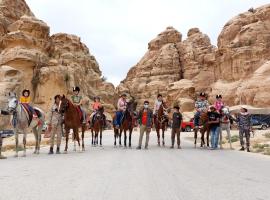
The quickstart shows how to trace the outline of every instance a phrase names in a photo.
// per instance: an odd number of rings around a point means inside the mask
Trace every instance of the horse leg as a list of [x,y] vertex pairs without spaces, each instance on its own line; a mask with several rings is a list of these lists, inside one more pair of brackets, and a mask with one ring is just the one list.
[[23,144],[24,148],[23,157],[26,157],[26,139],[27,135],[26,130],[24,130],[23,137]]
[[160,146],[160,131],[159,127],[156,127],[157,137],[158,141],[156,142],[158,142],[158,146]]
[[67,153],[68,145],[69,137],[69,133],[70,129],[65,129],[66,135],[66,143],[64,153]]
[[94,144],[94,133],[93,129],[91,129],[92,141],[91,143],[93,147]]
[[126,131],[124,128],[124,145],[126,148],[126,142],[127,138]]
[[129,131],[129,148],[131,148],[131,143],[132,131],[132,127]]
[[119,137],[119,146],[122,146],[121,142],[122,130],[120,130]]
[[115,129],[114,130],[114,146],[116,146],[116,139],[118,132],[117,131],[119,130]]
[[32,129],[35,139],[35,149],[33,153],[33,154],[37,154],[38,140],[39,139],[37,133],[37,127],[35,127]]
[[18,157],[18,141],[19,143],[18,139],[19,140],[18,136],[19,138],[18,131],[17,130],[13,130],[15,131],[15,150],[16,154],[15,152],[15,157]]
[[202,148],[205,144],[204,135],[205,135],[205,131],[203,129],[201,132],[201,146]]
[[83,126],[82,129],[82,137],[81,135],[82,139],[82,151],[85,151],[84,139],[84,135],[86,128],[86,126]]
[[198,128],[195,128],[194,131],[194,146],[196,149],[197,142],[197,138]]
[[165,146],[165,133],[164,135],[165,131],[165,126],[162,130],[162,145]]
[[[74,139],[76,139],[78,143],[79,149],[79,151],[81,147],[80,146],[80,142],[79,131],[77,128],[75,132],[76,138]],[[75,147],[75,152],[76,150],[76,145]]]
[[100,146],[102,146],[102,127],[100,130]]

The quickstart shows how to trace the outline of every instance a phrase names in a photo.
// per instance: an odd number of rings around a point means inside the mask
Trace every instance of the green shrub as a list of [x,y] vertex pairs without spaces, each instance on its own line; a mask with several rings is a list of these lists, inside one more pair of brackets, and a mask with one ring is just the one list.
[[[235,135],[231,136],[231,141],[232,143],[235,142],[239,141],[239,136],[238,135]],[[229,140],[228,136],[226,136],[226,140]]]

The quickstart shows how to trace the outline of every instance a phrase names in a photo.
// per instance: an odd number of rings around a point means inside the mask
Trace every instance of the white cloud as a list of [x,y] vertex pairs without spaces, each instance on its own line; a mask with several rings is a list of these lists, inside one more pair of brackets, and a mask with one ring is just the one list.
[[48,0],[44,1],[40,0],[26,0],[30,7],[37,17],[47,22],[50,27],[52,33],[63,32],[75,34],[81,37],[83,42],[87,44],[91,52],[96,58],[104,75],[112,82],[116,85],[124,78],[130,67],[136,64],[146,51],[148,42],[168,26],[173,26],[181,32],[184,39],[188,30],[193,27],[197,27],[211,38],[212,43],[216,44],[218,35],[226,22],[236,15],[247,10],[251,7],[257,7],[270,2],[268,0],[203,0],[205,1],[195,0],[182,1],[176,0],[78,0]]

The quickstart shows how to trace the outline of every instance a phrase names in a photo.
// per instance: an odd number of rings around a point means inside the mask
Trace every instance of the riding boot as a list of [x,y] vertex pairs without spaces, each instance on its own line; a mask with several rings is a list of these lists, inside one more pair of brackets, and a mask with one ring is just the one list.
[[60,154],[60,147],[57,147],[56,154]]
[[250,148],[248,146],[247,148],[247,152],[250,152]]
[[242,146],[240,150],[240,151],[244,151],[246,149]]
[[53,150],[53,146],[52,148],[51,146],[48,154],[54,154]]

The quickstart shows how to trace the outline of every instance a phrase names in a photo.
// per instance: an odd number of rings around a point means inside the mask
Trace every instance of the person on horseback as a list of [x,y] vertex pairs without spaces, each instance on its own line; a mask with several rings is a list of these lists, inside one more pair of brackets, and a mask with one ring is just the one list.
[[222,100],[222,95],[218,94],[220,95],[216,95],[216,100],[214,105],[217,111],[217,112],[221,113],[221,109],[225,106],[224,102]]
[[22,96],[20,98],[20,103],[26,106],[31,113],[32,113],[33,117],[33,118],[37,118],[38,117],[33,107],[31,106],[30,105],[31,99],[30,94],[30,90],[26,89],[24,89],[22,93]]
[[149,101],[144,101],[144,105],[143,109],[141,109],[138,116],[138,120],[140,125],[140,133],[138,146],[137,148],[138,150],[141,149],[144,132],[146,132],[146,138],[145,145],[145,149],[148,149],[149,135],[150,134],[153,123],[153,113],[151,109],[149,109]]
[[83,119],[83,123],[86,123],[86,111],[83,109],[82,104],[82,100],[83,98],[80,94],[79,96],[80,90],[81,89],[77,86],[73,88],[73,95],[71,97],[73,105],[74,104],[79,107],[81,111],[83,116],[82,115]]
[[194,116],[194,124],[196,129],[200,128],[199,127],[199,124],[200,116],[202,112],[207,112],[208,110],[209,104],[206,98],[206,95],[203,91],[201,94],[200,92],[199,99],[195,102],[195,106],[196,112]]
[[174,148],[175,138],[175,134],[177,137],[177,141],[178,149],[181,149],[180,142],[180,136],[181,128],[182,118],[183,118],[181,113],[179,112],[180,108],[177,104],[175,107],[174,105],[174,112],[172,118],[172,127],[171,138],[172,146],[169,148]]
[[125,94],[126,93],[122,94],[118,101],[117,106],[116,118],[115,125],[116,125],[115,128],[118,129],[120,128],[121,123],[123,116],[124,112],[125,112],[127,107],[127,103],[126,99],[127,95]]
[[48,116],[49,121],[48,122],[48,126],[49,126],[51,130],[50,145],[50,149],[48,154],[52,154],[54,153],[53,149],[54,145],[55,137],[56,134],[57,140],[57,145],[56,154],[60,154],[60,148],[62,136],[62,115],[59,109],[60,107],[61,96],[60,95],[56,95],[54,98],[54,103],[52,106]]
[[158,93],[157,98],[155,101],[154,107],[153,114],[156,115],[160,107],[163,103],[163,97],[160,93],[159,95]]
[[[100,97],[96,96],[95,98],[94,96],[94,102],[92,106],[93,111],[91,115],[90,116],[90,127],[93,127],[95,119],[95,116],[98,111],[103,108],[103,107],[100,101]],[[103,126],[107,125],[106,124],[106,117],[102,112],[104,123],[103,121]]]

